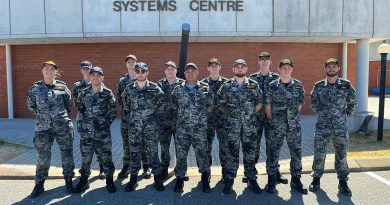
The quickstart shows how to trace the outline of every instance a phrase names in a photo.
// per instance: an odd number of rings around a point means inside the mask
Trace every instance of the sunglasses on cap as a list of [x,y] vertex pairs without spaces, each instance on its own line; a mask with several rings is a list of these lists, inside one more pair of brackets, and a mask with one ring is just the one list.
[[139,73],[143,74],[147,72],[146,70],[145,70],[138,69],[134,70],[136,74],[141,74]]

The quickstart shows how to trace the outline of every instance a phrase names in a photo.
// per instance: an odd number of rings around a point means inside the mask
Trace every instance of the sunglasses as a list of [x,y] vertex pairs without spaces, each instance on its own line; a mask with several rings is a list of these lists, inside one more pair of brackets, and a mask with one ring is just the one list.
[[136,75],[137,74],[141,74],[139,73],[144,74],[148,71],[144,70],[137,70],[139,69],[135,70]]

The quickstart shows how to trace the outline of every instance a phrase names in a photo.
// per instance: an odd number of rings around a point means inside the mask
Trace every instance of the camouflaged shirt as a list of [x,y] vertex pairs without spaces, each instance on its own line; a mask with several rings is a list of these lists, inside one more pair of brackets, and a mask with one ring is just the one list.
[[144,88],[140,89],[137,84],[137,81],[135,81],[128,85],[123,92],[121,97],[123,100],[123,111],[124,117],[128,122],[133,121],[139,121],[146,122],[149,120],[156,120],[157,113],[161,109],[165,109],[162,102],[164,95],[163,91],[155,83],[148,81],[147,82]]
[[135,81],[135,78],[130,78],[129,74],[125,74],[127,75],[122,76],[119,81],[117,85],[117,91],[118,103],[120,104],[121,108],[123,107],[123,103],[122,94],[126,87],[127,86]]
[[175,83],[171,84],[170,84],[166,78],[165,78],[158,81],[157,80],[157,85],[161,88],[164,93],[164,95],[162,99],[162,103],[164,104],[165,109],[159,111],[158,115],[160,119],[174,119],[176,118],[176,114],[172,113],[175,111],[172,106],[170,97],[175,87],[180,84],[184,82],[184,80],[177,77]]
[[242,86],[239,86],[234,78],[227,81],[220,89],[217,94],[218,96],[217,107],[224,113],[226,117],[231,118],[244,119],[256,117],[256,106],[259,105],[261,106],[263,101],[262,93],[257,83],[249,78],[246,78]]
[[311,107],[313,111],[319,114],[319,118],[326,118],[332,121],[332,119],[345,118],[345,116],[351,116],[355,114],[357,103],[356,93],[351,83],[347,80],[340,78],[339,77],[335,84],[329,84],[326,79],[320,81],[316,83],[311,93]]
[[181,83],[175,87],[171,95],[172,105],[176,111],[177,115],[177,126],[207,126],[207,117],[209,113],[213,111],[213,95],[209,92],[209,88],[207,84],[198,81],[193,89],[186,88],[186,82]]
[[29,90],[27,94],[27,105],[29,110],[34,113],[38,121],[45,122],[47,129],[51,121],[58,119],[65,119],[69,120],[69,114],[71,110],[71,104],[72,106],[71,98],[71,94],[69,90],[64,82],[58,80],[54,80],[53,84],[46,85],[43,80],[35,82]]
[[81,132],[86,133],[92,133],[95,131],[105,130],[109,130],[112,122],[115,118],[116,114],[116,103],[115,98],[111,90],[102,85],[97,93],[93,92],[91,83],[86,88],[81,91],[78,96],[78,103],[79,105],[78,110],[83,117],[81,124]]
[[266,96],[265,105],[271,105],[272,109],[272,116],[273,122],[286,123],[293,128],[299,124],[299,105],[304,104],[304,95],[305,91],[302,82],[296,79],[292,78],[290,82],[287,86],[279,79],[272,81],[266,91]]
[[269,84],[274,80],[278,79],[279,77],[279,75],[277,73],[269,72],[268,75],[264,76],[262,76],[260,72],[256,72],[256,73],[251,74],[249,78],[257,82],[259,86],[259,87],[262,91],[263,97],[263,104],[265,104],[266,92],[265,92]]

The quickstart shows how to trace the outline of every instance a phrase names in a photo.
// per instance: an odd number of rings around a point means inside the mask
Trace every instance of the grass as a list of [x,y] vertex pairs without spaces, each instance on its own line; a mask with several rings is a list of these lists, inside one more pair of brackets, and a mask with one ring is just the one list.
[[32,149],[32,148],[26,146],[14,144],[2,141],[0,141],[0,164],[5,162],[18,156]]
[[[350,141],[348,155],[348,157],[389,157],[390,155],[390,130],[384,130],[383,137],[383,141],[379,142],[377,140],[377,131],[368,132],[366,136],[364,133],[349,133]],[[333,146],[330,139],[330,152],[334,152]]]

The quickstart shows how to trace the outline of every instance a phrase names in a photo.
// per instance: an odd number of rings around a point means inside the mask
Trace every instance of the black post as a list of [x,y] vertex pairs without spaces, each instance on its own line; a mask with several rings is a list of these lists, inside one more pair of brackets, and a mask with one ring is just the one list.
[[384,113],[385,93],[386,73],[386,67],[387,57],[387,53],[381,53],[381,70],[380,89],[379,107],[378,126],[377,137],[377,141],[382,141],[383,139],[383,127]]
[[181,46],[180,49],[179,65],[178,68],[177,77],[184,79],[184,68],[187,62],[188,40],[189,41],[190,26],[188,23],[184,23],[182,26]]

